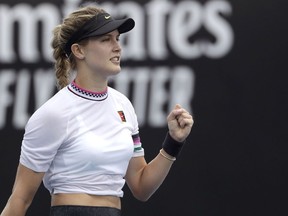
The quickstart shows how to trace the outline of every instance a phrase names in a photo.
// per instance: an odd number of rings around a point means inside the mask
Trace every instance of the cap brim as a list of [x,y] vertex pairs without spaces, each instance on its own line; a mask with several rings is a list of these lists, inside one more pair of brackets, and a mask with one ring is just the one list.
[[109,22],[98,29],[94,31],[87,35],[86,36],[86,37],[90,37],[103,35],[113,31],[117,29],[118,30],[120,34],[127,32],[133,29],[135,25],[135,21],[131,18],[124,18],[126,19],[111,20],[113,21]]

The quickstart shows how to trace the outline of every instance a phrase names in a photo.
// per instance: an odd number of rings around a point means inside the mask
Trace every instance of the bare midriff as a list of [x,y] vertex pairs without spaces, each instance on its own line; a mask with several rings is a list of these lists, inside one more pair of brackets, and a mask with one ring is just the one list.
[[112,207],[116,208],[121,209],[121,201],[119,197],[113,196],[96,195],[72,193],[73,194],[52,194],[51,205],[51,206],[68,205],[72,205],[93,206],[99,206]]

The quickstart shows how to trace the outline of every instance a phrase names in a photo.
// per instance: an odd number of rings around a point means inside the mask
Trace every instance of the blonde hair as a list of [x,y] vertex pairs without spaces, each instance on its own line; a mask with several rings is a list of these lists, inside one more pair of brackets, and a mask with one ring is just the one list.
[[56,78],[56,85],[59,90],[63,88],[69,84],[71,80],[72,71],[76,69],[76,63],[72,53],[72,56],[67,56],[63,49],[65,45],[73,33],[75,33],[80,27],[84,25],[84,23],[96,15],[105,12],[104,10],[95,6],[85,6],[73,12],[66,17],[61,24],[55,27],[53,31],[53,36],[52,40],[51,45],[53,49],[53,57],[55,61],[54,65]]

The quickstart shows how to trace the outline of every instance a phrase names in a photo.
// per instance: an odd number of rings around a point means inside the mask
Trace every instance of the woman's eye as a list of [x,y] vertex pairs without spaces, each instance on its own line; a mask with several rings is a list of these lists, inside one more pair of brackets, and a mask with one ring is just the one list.
[[[102,37],[102,41],[105,42],[109,42],[111,40],[115,40],[113,38],[109,37],[106,38],[105,36],[103,39]],[[116,39],[115,37],[116,41],[120,41],[120,37],[116,37]]]

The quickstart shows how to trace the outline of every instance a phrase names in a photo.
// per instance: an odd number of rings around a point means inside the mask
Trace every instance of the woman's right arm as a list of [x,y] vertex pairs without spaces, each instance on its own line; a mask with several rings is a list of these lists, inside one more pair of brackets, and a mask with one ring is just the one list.
[[19,164],[13,188],[12,193],[5,207],[0,216],[23,216],[25,215],[27,210],[31,204],[34,197],[42,181],[44,174],[45,173],[40,172],[36,172],[26,167],[21,164]]

